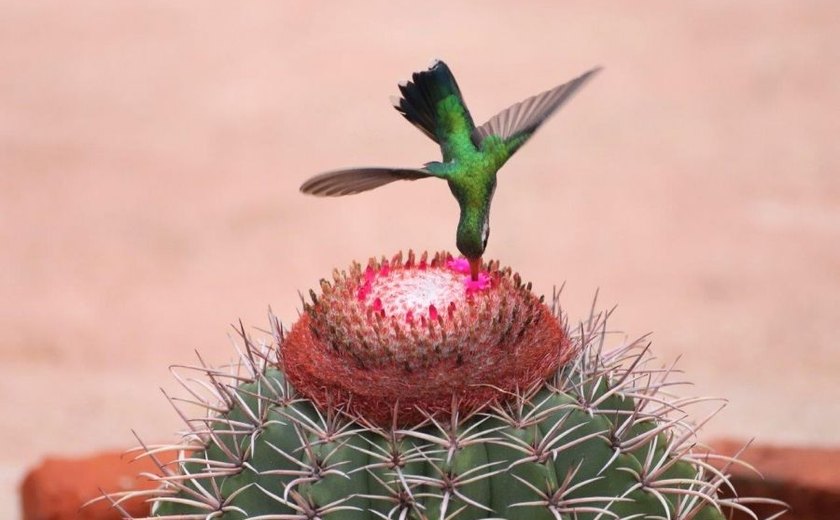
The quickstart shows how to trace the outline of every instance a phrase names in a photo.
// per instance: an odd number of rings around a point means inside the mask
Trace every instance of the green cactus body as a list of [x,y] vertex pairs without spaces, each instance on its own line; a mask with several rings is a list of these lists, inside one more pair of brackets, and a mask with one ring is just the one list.
[[[526,386],[509,386],[481,408],[467,394],[453,393],[449,410],[440,410],[438,394],[419,420],[406,423],[399,403],[368,418],[341,393],[299,394],[288,379],[283,353],[295,336],[285,333],[272,315],[273,341],[258,345],[242,331],[241,361],[229,371],[201,368],[208,376],[210,396],[200,400],[209,408],[206,418],[188,421],[187,442],[173,447],[147,447],[149,456],[168,449],[181,450],[176,466],[161,465],[161,486],[153,496],[153,515],[161,518],[286,519],[463,519],[500,518],[514,520],[568,519],[581,520],[631,519],[724,520],[732,509],[748,510],[749,499],[722,499],[720,489],[729,485],[726,473],[716,470],[696,448],[695,427],[688,423],[681,407],[694,401],[671,398],[664,391],[669,370],[648,367],[652,361],[645,345],[637,341],[610,351],[603,350],[606,314],[596,314],[584,322],[576,335],[545,335],[565,351],[571,343],[573,356],[553,356],[564,361]],[[562,323],[555,298],[549,311],[556,323]],[[435,342],[420,337],[418,341],[434,351]],[[351,333],[339,331],[345,349]],[[505,305],[517,307],[517,299],[505,297]],[[510,337],[509,328],[501,324],[500,335]],[[433,364],[422,351],[414,357]],[[379,399],[368,396],[365,407]],[[518,280],[511,292],[522,291]],[[440,330],[451,341],[452,331]],[[195,398],[201,394],[187,385]],[[394,333],[403,342],[406,334]]]
[[[616,429],[614,409],[596,407],[587,411],[573,388],[544,388],[535,393],[516,396],[513,401],[454,424],[433,423],[414,430],[354,430],[352,421],[330,420],[314,411],[311,403],[277,391],[286,386],[281,371],[267,367],[261,377],[271,385],[248,383],[225,391],[238,394],[230,411],[213,427],[218,433],[207,436],[208,444],[187,459],[211,462],[186,462],[194,481],[179,482],[173,489],[183,488],[174,495],[158,497],[155,515],[178,517],[216,513],[221,518],[247,518],[287,514],[292,518],[334,517],[343,519],[422,518],[474,518],[540,519],[563,518],[594,519],[599,517],[726,518],[716,510],[716,488],[723,482],[703,479],[704,471],[691,460],[676,458],[686,449],[669,444],[668,434],[651,428],[649,435],[631,450],[616,452],[609,439]],[[662,474],[662,481],[679,476],[681,483],[672,489],[653,481],[644,486],[637,477],[646,469],[674,462],[671,470]],[[185,504],[197,488],[209,491],[218,488],[217,494],[200,505]],[[240,457],[230,459],[234,437]],[[228,469],[218,477],[208,476],[220,467]],[[627,435],[646,435],[631,427]],[[682,495],[680,487],[697,495]]]

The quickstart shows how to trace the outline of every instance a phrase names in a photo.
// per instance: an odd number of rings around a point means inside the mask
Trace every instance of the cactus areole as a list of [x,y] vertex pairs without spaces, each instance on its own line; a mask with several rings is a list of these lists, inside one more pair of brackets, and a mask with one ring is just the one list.
[[475,282],[470,278],[468,261],[443,253],[417,257],[410,251],[405,259],[401,253],[388,260],[370,260],[366,267],[356,263],[346,272],[333,272],[333,283],[321,280],[322,295],[312,294],[312,301],[287,337],[281,352],[284,372],[297,391],[320,405],[336,405],[374,424],[412,424],[433,416],[451,413],[454,398],[461,413],[469,413],[519,389],[527,388],[549,376],[574,354],[570,341],[550,309],[509,269],[500,269],[497,263],[490,263]]

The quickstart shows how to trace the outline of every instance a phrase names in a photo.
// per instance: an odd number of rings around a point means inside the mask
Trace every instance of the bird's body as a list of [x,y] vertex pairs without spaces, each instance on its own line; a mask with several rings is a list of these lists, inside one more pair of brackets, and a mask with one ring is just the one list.
[[312,178],[302,185],[301,191],[314,195],[337,196],[366,191],[396,180],[414,180],[427,177],[436,177],[446,180],[460,207],[460,216],[456,236],[457,249],[469,260],[473,281],[477,278],[480,261],[486,247],[489,234],[489,212],[496,185],[496,173],[513,154],[533,135],[534,131],[598,69],[594,69],[567,83],[516,104],[501,112],[479,127],[475,126],[455,80],[447,65],[441,61],[435,61],[428,70],[414,74],[411,81],[399,86],[403,97],[394,101],[394,106],[408,120],[440,145],[443,161],[426,163],[423,168],[363,168],[328,172]]

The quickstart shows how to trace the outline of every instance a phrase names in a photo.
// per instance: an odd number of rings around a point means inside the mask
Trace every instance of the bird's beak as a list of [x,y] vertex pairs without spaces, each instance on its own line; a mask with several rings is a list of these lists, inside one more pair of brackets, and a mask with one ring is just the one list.
[[481,257],[476,258],[467,258],[470,265],[471,279],[473,281],[478,281],[478,277],[480,269],[481,263]]

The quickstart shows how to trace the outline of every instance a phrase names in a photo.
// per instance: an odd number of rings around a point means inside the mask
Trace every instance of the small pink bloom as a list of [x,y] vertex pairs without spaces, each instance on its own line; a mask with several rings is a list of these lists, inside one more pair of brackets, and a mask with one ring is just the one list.
[[369,265],[365,270],[364,277],[364,283],[366,284],[370,284],[374,281],[375,277],[375,272],[372,266]]
[[478,276],[478,280],[472,280],[469,276],[464,281],[466,288],[468,294],[472,294],[486,289],[490,286],[490,282],[491,278],[488,274],[484,272],[480,272]]
[[478,276],[478,280],[471,280],[471,271],[469,262],[466,258],[460,257],[449,261],[446,264],[448,269],[459,273],[469,275],[465,278],[464,283],[467,294],[473,294],[479,291],[486,289],[490,286],[490,276],[485,272],[480,272]]
[[436,308],[432,303],[429,307],[429,316],[430,320],[435,321],[437,321],[438,317],[438,312]]
[[470,274],[470,265],[467,259],[462,257],[458,257],[460,258],[450,260],[447,262],[447,266],[449,269],[459,273],[466,274]]
[[362,302],[364,302],[370,289],[370,285],[369,284],[365,284],[365,285],[360,286],[357,292],[357,299]]

